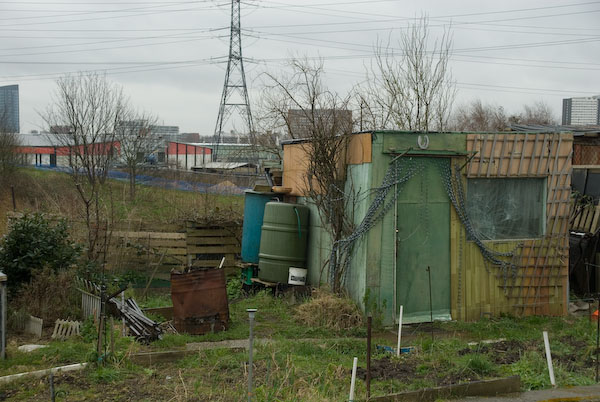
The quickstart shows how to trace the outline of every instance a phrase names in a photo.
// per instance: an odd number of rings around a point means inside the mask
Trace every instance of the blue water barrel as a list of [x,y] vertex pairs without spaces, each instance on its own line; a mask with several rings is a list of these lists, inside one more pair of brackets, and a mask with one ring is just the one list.
[[266,203],[278,198],[275,194],[270,192],[259,192],[248,190],[245,193],[244,212],[241,257],[243,262],[257,264],[259,261],[259,251],[261,235],[261,229],[263,222],[264,212]]

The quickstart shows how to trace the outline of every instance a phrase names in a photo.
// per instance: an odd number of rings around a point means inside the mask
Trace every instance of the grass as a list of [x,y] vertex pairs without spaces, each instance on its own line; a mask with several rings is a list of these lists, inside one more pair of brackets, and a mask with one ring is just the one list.
[[[188,219],[200,219],[208,217],[224,216],[241,218],[243,209],[243,196],[212,194],[182,191],[164,188],[136,185],[136,199],[130,200],[127,181],[108,180],[101,194],[104,206],[108,208],[113,204],[115,220],[145,220],[161,223],[173,222]],[[60,214],[75,220],[83,220],[82,204],[71,177],[66,173],[30,168],[21,168],[13,180],[18,211],[31,211]],[[0,191],[0,215],[4,217],[7,212],[12,210],[11,191]],[[0,225],[0,235],[7,230],[3,219]],[[10,186],[4,186],[7,190]]]
[[[107,366],[93,366],[81,372],[57,376],[57,389],[63,392],[67,400],[128,400],[134,394],[136,400],[192,400],[237,401],[245,399],[247,375],[247,351],[242,349],[199,350],[175,362],[142,367],[130,363],[126,356],[137,350],[167,350],[184,348],[187,343],[231,339],[245,339],[249,335],[246,308],[257,308],[255,333],[258,338],[271,338],[271,343],[255,345],[254,364],[255,393],[257,401],[342,401],[347,399],[353,357],[359,357],[359,368],[366,368],[364,328],[337,329],[318,324],[310,326],[297,320],[298,306],[263,291],[230,304],[231,325],[229,331],[201,336],[167,334],[161,340],[147,346],[140,345],[128,338],[118,338],[116,357],[108,360]],[[427,326],[404,344],[414,346],[414,352],[397,357],[377,351],[373,357],[374,373],[385,373],[392,378],[373,377],[371,393],[376,396],[468,381],[517,375],[521,376],[524,390],[550,388],[543,347],[542,330],[549,330],[556,377],[559,386],[585,385],[594,383],[594,365],[595,325],[591,325],[586,318],[562,318],[540,317],[521,318],[501,317],[472,323],[436,322],[433,342]],[[8,373],[88,360],[94,343],[73,339],[66,342],[52,342],[50,348],[29,354],[9,353],[10,359],[0,363],[0,373]],[[38,400],[48,393],[45,382],[21,382],[0,387],[0,395],[6,395],[12,400]],[[505,338],[505,344],[480,344],[469,346],[468,341]],[[360,378],[357,382],[357,398],[364,398],[366,393],[365,382]],[[390,341],[375,335],[373,345],[390,345]]]
[[0,360],[0,376],[41,369],[62,365],[85,362],[88,361],[93,351],[93,345],[84,341],[80,338],[76,338],[67,342],[57,341],[50,342],[46,348],[39,349],[32,352],[26,353],[18,351],[16,343],[7,345],[7,360]]

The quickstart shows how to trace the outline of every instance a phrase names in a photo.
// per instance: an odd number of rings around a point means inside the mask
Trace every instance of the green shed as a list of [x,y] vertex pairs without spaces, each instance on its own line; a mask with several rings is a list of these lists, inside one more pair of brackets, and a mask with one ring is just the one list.
[[[566,313],[568,301],[568,225],[572,144],[572,135],[568,133],[424,133],[389,131],[353,133],[346,151],[347,192],[354,191],[356,201],[352,210],[358,239],[352,243],[350,264],[345,275],[344,286],[350,296],[364,309],[378,309],[387,325],[397,322],[400,305],[404,307],[404,323],[438,320],[472,320],[504,313],[519,315],[545,314],[561,315]],[[340,244],[333,244],[317,210],[305,192],[306,174],[303,161],[310,157],[310,140],[294,140],[283,143],[283,186],[291,188],[298,201],[311,209],[307,262],[310,283],[316,286],[327,281],[328,276],[324,269],[333,249],[340,250]]]

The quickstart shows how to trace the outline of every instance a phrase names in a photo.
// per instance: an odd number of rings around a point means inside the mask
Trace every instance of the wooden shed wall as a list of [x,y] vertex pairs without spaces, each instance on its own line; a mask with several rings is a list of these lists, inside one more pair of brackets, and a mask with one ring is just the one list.
[[[308,167],[309,167],[308,158],[311,151],[311,145],[309,141],[299,143],[285,144],[283,147],[283,187],[292,188],[291,195],[300,196],[307,196],[307,184],[306,180]],[[362,133],[358,134],[354,134],[350,137],[346,157],[346,164],[351,165],[357,164],[370,163],[372,155],[371,133]],[[340,163],[340,168],[344,168],[343,164]],[[315,181],[312,185],[316,185]]]
[[[464,229],[453,208],[451,219],[451,248],[452,318],[463,320],[473,320],[489,314],[509,313],[519,315],[545,314],[558,315],[566,313],[567,306],[568,250],[568,229],[572,148],[572,134],[508,134],[499,133],[495,134],[467,134],[467,152],[475,154],[466,166],[464,178],[547,177],[546,232],[541,239],[528,239],[516,241],[490,241],[485,244],[492,249],[503,252],[513,251],[515,255],[512,260],[516,267],[516,275],[510,274],[505,282],[501,269],[486,264],[476,244],[466,240]],[[453,163],[461,163],[459,159]]]

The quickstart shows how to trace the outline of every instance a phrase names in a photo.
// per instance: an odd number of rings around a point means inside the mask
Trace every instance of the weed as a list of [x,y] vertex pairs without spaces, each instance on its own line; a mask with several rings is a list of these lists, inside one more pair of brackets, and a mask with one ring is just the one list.
[[81,324],[80,334],[84,341],[91,343],[95,341],[98,337],[98,333],[94,319],[91,315]]
[[496,370],[493,364],[486,355],[479,354],[475,354],[469,356],[465,366],[467,368],[476,374],[481,376],[485,376],[491,374]]
[[89,376],[94,382],[99,383],[109,383],[117,381],[121,376],[120,371],[116,368],[112,366],[99,366],[94,368],[91,372]]
[[240,279],[241,278],[235,277],[234,278],[230,278],[227,282],[227,291],[228,299],[230,300],[234,300],[240,298],[243,294],[242,283]]

